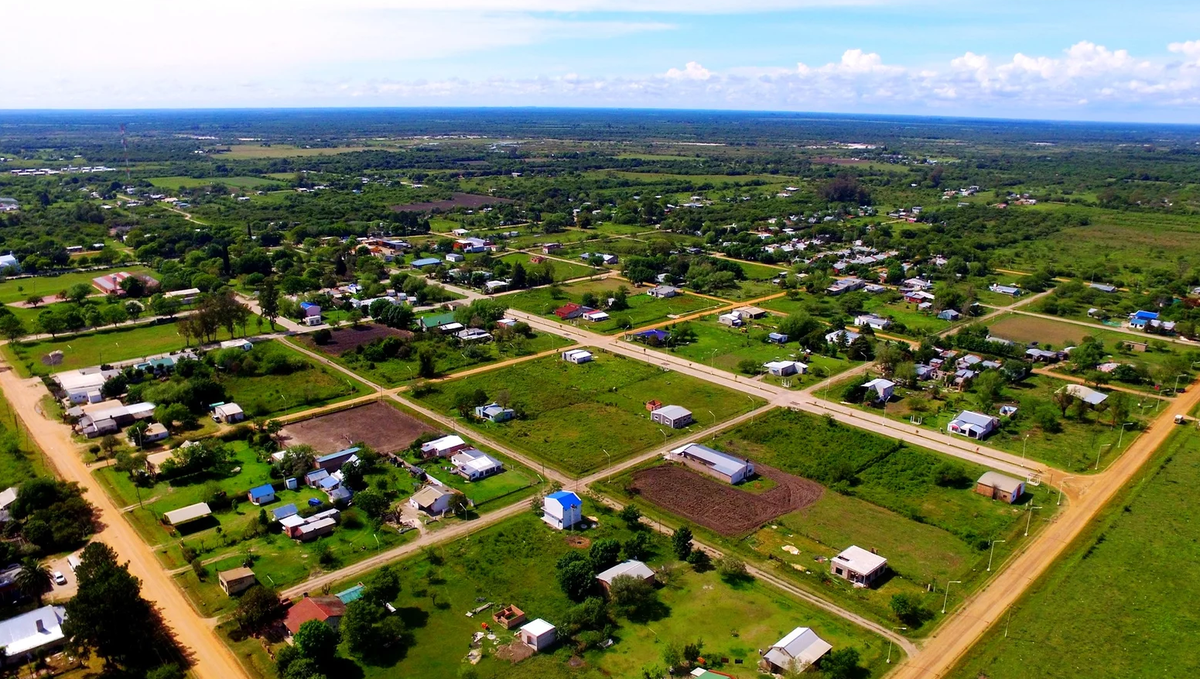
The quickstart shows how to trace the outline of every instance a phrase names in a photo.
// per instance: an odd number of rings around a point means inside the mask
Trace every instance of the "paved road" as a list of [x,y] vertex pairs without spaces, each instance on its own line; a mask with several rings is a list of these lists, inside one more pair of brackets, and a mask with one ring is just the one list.
[[130,572],[141,580],[143,596],[157,606],[178,640],[195,661],[191,672],[200,679],[226,679],[246,677],[242,667],[204,619],[200,618],[158,562],[151,550],[122,515],[83,463],[80,448],[72,439],[67,425],[47,420],[39,414],[39,401],[47,394],[40,379],[21,380],[10,370],[0,371],[0,387],[34,439],[50,459],[63,480],[78,482],[87,492],[86,497],[97,509],[102,528],[94,538],[111,546],[122,560],[128,560]]
[[1063,553],[1104,507],[1135,475],[1176,428],[1172,421],[1177,414],[1186,414],[1200,403],[1200,389],[1193,389],[1171,402],[1146,433],[1136,441],[1107,469],[1097,475],[1071,480],[1068,507],[1022,552],[1015,557],[988,585],[969,598],[937,632],[927,640],[921,653],[903,663],[893,675],[893,679],[927,679],[946,676],[973,645]]

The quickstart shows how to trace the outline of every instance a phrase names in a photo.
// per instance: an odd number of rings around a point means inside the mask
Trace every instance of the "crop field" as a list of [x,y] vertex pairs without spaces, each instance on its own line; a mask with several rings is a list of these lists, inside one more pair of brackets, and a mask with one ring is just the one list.
[[274,189],[283,188],[283,184],[276,180],[262,177],[246,176],[199,178],[180,176],[148,178],[149,182],[156,187],[176,190],[184,188],[195,188],[217,184],[221,184],[231,187],[250,189]]
[[634,474],[631,488],[640,496],[691,522],[704,526],[724,535],[737,535],[753,529],[784,514],[804,508],[816,502],[824,490],[819,484],[761,465],[756,466],[755,473],[774,483],[773,487],[761,493],[752,493],[711,478],[681,465],[665,464],[638,471]]
[[632,329],[668,320],[672,317],[686,315],[709,308],[717,307],[719,302],[686,294],[681,294],[669,299],[657,299],[645,294],[645,288],[639,289],[620,279],[609,278],[603,280],[579,282],[557,288],[541,288],[505,296],[501,298],[514,308],[534,314],[553,317],[553,310],[570,302],[580,303],[584,294],[591,293],[602,299],[623,286],[629,290],[629,309],[610,312],[610,320],[594,323],[580,319],[575,322],[593,332],[612,334],[622,331],[622,325],[628,324]]
[[334,356],[341,356],[362,346],[386,337],[411,338],[415,335],[410,331],[391,328],[384,325],[368,323],[363,323],[356,326],[350,326],[331,330],[331,339],[323,345],[317,345],[312,339],[311,334],[302,336],[300,340],[311,349]]
[[284,374],[222,375],[218,380],[225,389],[230,400],[239,403],[247,417],[259,417],[301,410],[363,395],[371,391],[366,385],[324,365],[318,364],[291,348],[286,343],[272,340],[255,344],[250,354],[261,363],[269,356],[276,355],[285,357],[299,368]]
[[300,445],[311,445],[317,452],[326,454],[344,449],[353,443],[362,442],[381,453],[392,453],[406,448],[423,434],[437,432],[435,428],[401,411],[387,402],[375,402],[289,424],[280,431],[280,437],[287,446]]
[[[1109,506],[1026,593],[947,676],[955,679],[1049,677],[1060,679],[1149,679],[1163,676],[1164,668],[1180,677],[1200,674],[1200,662],[1194,652],[1195,589],[1200,577],[1200,560],[1179,557],[1193,552],[1200,537],[1200,526],[1193,519],[1194,489],[1200,481],[1200,438],[1181,429],[1171,436],[1153,462]],[[1149,564],[1171,564],[1171,568],[1151,568]]]
[[[836,649],[854,647],[861,655],[861,679],[870,679],[883,673],[887,643],[840,618],[755,581],[729,585],[712,572],[700,574],[676,562],[671,584],[657,589],[662,608],[648,620],[619,619],[612,647],[576,653],[570,644],[563,644],[514,664],[500,656],[515,634],[491,623],[490,613],[502,605],[515,604],[531,619],[539,617],[558,624],[573,605],[558,588],[553,577],[528,577],[558,560],[573,549],[562,536],[530,514],[521,514],[500,524],[395,565],[401,581],[400,596],[392,602],[412,635],[404,651],[369,662],[355,661],[349,675],[372,679],[401,676],[421,677],[454,676],[458,667],[468,667],[478,679],[597,679],[639,676],[643,667],[661,665],[662,650],[667,643],[703,641],[705,657],[713,668],[736,679],[756,679],[757,650],[772,644],[796,626],[809,626]],[[626,540],[633,534],[605,507],[586,504],[585,513],[601,517],[600,526],[585,535],[593,542],[606,538]],[[497,639],[483,639],[479,663],[467,666],[465,658],[472,634],[480,628],[479,617],[469,618],[462,614],[479,606],[481,601],[493,604],[483,613]],[[673,561],[666,538],[651,533],[652,554],[646,562],[655,568]],[[353,585],[357,580],[333,587],[332,592]]]
[[[596,352],[594,361],[577,366],[551,356],[431,386],[431,391],[417,397],[425,404],[443,413],[452,413],[457,395],[482,390],[489,400],[503,400],[526,415],[501,424],[481,422],[467,415],[468,425],[555,467],[577,476],[612,464],[643,450],[758,407],[763,401],[685,375],[664,371],[642,362]],[[692,411],[698,422],[685,429],[673,430],[651,422],[644,404],[651,400],[680,405]]]
[[[594,269],[580,261],[579,263],[562,261],[556,259],[548,260],[553,269],[555,283],[573,279],[586,277],[604,271],[600,269]],[[496,259],[513,264],[520,262],[527,270],[533,265],[530,261],[533,256],[526,253],[514,252],[502,256]]]

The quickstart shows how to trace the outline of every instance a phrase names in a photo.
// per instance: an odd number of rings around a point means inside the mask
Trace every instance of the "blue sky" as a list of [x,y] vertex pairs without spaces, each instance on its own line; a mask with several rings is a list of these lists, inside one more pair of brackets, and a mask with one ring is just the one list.
[[1014,0],[1002,3],[953,3],[940,0],[443,0],[209,0],[202,6],[146,0],[65,0],[59,3],[21,3],[5,9],[8,26],[23,26],[0,43],[0,58],[8,65],[0,108],[339,106],[607,106],[897,113],[1069,119],[1193,122],[1200,107],[1200,3],[1169,0],[1148,3]]

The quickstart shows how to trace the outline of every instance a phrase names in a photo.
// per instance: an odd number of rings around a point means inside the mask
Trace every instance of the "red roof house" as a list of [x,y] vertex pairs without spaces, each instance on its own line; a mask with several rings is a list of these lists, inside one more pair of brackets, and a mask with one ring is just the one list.
[[568,320],[579,317],[585,312],[585,308],[578,304],[574,303],[569,303],[553,311],[554,314],[563,320]]
[[321,597],[308,597],[303,599],[288,610],[284,623],[291,634],[295,635],[304,623],[314,619],[323,622],[336,630],[345,612],[346,606],[341,600],[333,596],[323,596]]

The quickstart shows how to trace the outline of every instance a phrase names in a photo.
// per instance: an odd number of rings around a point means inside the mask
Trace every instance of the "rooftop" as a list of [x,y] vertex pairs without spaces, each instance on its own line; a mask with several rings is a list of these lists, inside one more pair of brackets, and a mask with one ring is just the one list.
[[746,461],[700,444],[693,443],[683,446],[672,451],[673,454],[685,454],[705,462],[717,471],[727,476],[733,476],[748,465]]
[[854,572],[861,574],[868,574],[887,564],[886,558],[856,546],[850,546],[834,557],[834,561],[845,565]]

